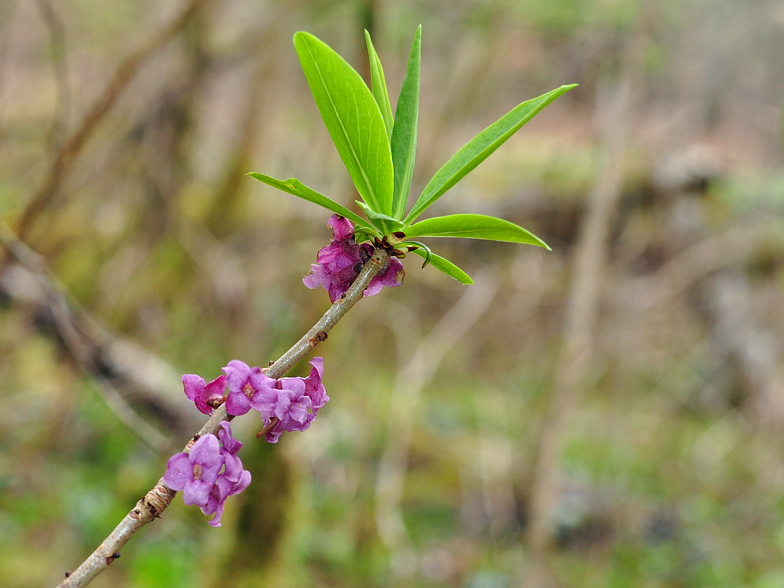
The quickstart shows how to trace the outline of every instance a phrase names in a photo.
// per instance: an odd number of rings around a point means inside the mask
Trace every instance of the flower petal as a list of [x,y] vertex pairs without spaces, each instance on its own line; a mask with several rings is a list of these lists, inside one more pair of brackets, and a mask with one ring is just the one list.
[[193,477],[193,471],[192,464],[187,453],[182,452],[174,455],[168,460],[166,472],[163,478],[164,484],[173,490],[182,491],[186,485]]

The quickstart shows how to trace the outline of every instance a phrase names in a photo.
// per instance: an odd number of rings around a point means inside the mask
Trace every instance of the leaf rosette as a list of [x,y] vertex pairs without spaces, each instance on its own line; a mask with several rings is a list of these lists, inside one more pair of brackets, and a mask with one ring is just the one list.
[[435,254],[418,239],[441,237],[481,239],[534,245],[550,249],[543,241],[518,225],[502,219],[479,214],[454,214],[417,221],[418,217],[549,104],[577,85],[564,85],[536,98],[523,102],[478,134],[454,154],[435,174],[409,208],[410,193],[416,154],[421,60],[421,25],[414,36],[406,71],[393,116],[382,65],[366,30],[371,83],[369,88],[354,68],[325,43],[306,31],[294,34],[294,44],[318,110],[361,199],[357,204],[365,214],[365,218],[293,178],[281,180],[259,173],[247,174],[270,186],[311,202],[348,219],[356,225],[358,238],[373,239],[401,257],[411,251],[424,258],[426,263],[465,284],[473,283],[469,275],[448,260]]

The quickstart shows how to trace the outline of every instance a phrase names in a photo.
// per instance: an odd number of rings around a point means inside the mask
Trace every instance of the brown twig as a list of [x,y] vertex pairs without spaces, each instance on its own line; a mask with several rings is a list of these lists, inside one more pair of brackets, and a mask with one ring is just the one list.
[[[161,454],[170,453],[174,448],[171,437],[164,434],[136,412],[111,380],[119,379],[129,387],[144,391],[149,403],[155,405],[173,422],[180,422],[179,429],[191,421],[186,412],[177,410],[176,405],[165,406],[160,393],[154,395],[152,389],[172,389],[167,384],[177,378],[164,379],[151,385],[139,381],[136,374],[144,372],[148,377],[151,370],[147,367],[141,368],[139,364],[149,359],[149,355],[134,363],[132,368],[124,369],[116,359],[121,354],[127,355],[128,344],[123,344],[95,325],[78,305],[69,298],[65,289],[57,280],[42,258],[16,237],[5,222],[0,221],[0,241],[20,265],[3,276],[2,289],[15,299],[32,300],[44,310],[66,350],[75,361],[79,368],[94,379],[104,400],[114,414],[155,451]],[[29,282],[30,286],[13,285],[14,281]],[[158,363],[163,361],[154,357]]]
[[[73,572],[69,574],[57,588],[75,588],[85,586],[119,557],[120,550],[137,530],[156,519],[170,504],[177,492],[165,487],[162,477],[153,489],[145,495],[94,552]],[[369,260],[345,295],[333,304],[315,325],[296,343],[266,370],[267,375],[273,378],[280,378],[311,350],[310,340],[320,332],[328,333],[359,300],[372,279],[389,262],[389,255],[382,249],[377,249]],[[217,433],[221,422],[229,419],[225,405],[216,408],[211,417],[198,433],[199,437],[204,435]]]
[[548,574],[546,556],[554,537],[552,522],[553,511],[560,493],[561,458],[568,430],[569,421],[579,401],[581,389],[588,371],[593,350],[593,340],[598,313],[602,280],[612,219],[622,192],[625,155],[628,142],[632,87],[636,81],[637,67],[634,51],[628,50],[622,73],[613,90],[613,100],[603,109],[606,121],[603,131],[603,167],[590,193],[587,213],[583,220],[573,263],[574,270],[567,305],[563,338],[556,362],[552,391],[547,412],[539,437],[531,490],[530,520],[527,537],[533,563],[528,580],[531,586],[545,585]]
[[46,24],[49,36],[51,62],[57,90],[57,100],[51,128],[49,132],[49,145],[55,147],[65,129],[70,108],[70,93],[68,83],[68,68],[65,56],[65,28],[61,19],[51,0],[36,0],[42,18]]
[[178,16],[152,35],[121,62],[108,84],[89,109],[75,130],[63,140],[56,153],[44,183],[30,200],[22,213],[17,226],[17,234],[22,240],[38,216],[55,196],[63,179],[70,169],[85,143],[90,137],[104,116],[117,101],[146,61],[177,34],[200,8],[212,0],[191,0]]

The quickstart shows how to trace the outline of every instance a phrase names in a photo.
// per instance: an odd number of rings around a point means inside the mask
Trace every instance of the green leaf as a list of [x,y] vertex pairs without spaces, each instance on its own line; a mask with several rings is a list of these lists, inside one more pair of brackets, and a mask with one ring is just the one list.
[[421,24],[415,34],[404,79],[397,104],[391,139],[391,147],[394,175],[394,185],[392,205],[392,216],[399,219],[404,216],[412,180],[416,152],[420,78],[421,46]]
[[369,32],[365,29],[365,35],[369,58],[371,78],[371,86],[372,94],[378,106],[384,122],[387,133],[388,139],[392,138],[393,118],[387,88],[382,66],[379,58],[373,46]]
[[412,209],[404,219],[406,223],[410,223],[447,191],[483,161],[540,111],[557,98],[577,86],[573,84],[563,86],[534,99],[522,103],[476,136],[465,145],[437,172],[426,186]]
[[379,108],[369,89],[356,71],[331,48],[311,34],[304,32],[294,34],[294,43],[303,69],[318,109],[334,143],[362,199],[376,212],[390,215],[394,180],[389,137]]
[[286,180],[279,180],[260,173],[253,172],[246,174],[261,182],[285,192],[291,194],[318,205],[349,219],[356,224],[371,230],[375,235],[376,229],[370,223],[350,210],[306,186],[293,177]]
[[355,201],[364,211],[371,223],[380,230],[383,235],[387,235],[395,231],[401,230],[403,226],[402,222],[387,215],[375,211],[361,201]]
[[[431,252],[428,264],[438,269],[444,273],[466,285],[470,285],[474,283],[470,276],[457,266],[448,260]],[[417,249],[412,252],[426,259],[427,253],[421,249]]]
[[543,241],[528,231],[511,222],[494,217],[476,214],[455,214],[446,216],[427,219],[419,222],[404,229],[406,238],[427,237],[444,237],[469,238],[529,244],[551,249]]

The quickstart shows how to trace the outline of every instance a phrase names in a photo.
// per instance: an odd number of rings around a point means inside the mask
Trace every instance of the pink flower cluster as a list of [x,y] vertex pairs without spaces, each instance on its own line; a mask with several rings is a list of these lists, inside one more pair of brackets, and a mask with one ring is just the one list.
[[[211,415],[214,407],[225,401],[228,414],[236,416],[245,414],[253,409],[260,413],[266,432],[266,441],[275,444],[284,431],[303,431],[308,429],[318,412],[329,400],[322,382],[324,366],[322,357],[314,357],[310,363],[312,367],[310,374],[304,378],[286,378],[276,379],[269,377],[258,367],[250,367],[240,360],[232,360],[223,370],[224,374],[208,384],[198,375],[185,375],[182,379],[186,396],[195,403],[196,407],[204,414]],[[228,395],[223,399],[227,387]]]
[[[225,402],[228,414],[235,416],[244,414],[253,409],[261,414],[268,443],[276,443],[284,431],[303,431],[309,428],[317,413],[329,400],[322,382],[324,366],[322,357],[317,357],[310,361],[312,369],[306,378],[286,378],[276,379],[269,377],[258,367],[250,367],[242,361],[234,360],[223,368],[224,374],[209,383],[199,376],[191,374],[182,376],[185,394],[203,414],[211,415],[215,407]],[[185,505],[198,505],[206,515],[215,515],[209,524],[216,527],[220,526],[226,499],[243,491],[250,483],[251,473],[244,469],[238,455],[242,443],[233,438],[229,422],[223,421],[217,435],[209,434],[197,439],[189,451],[178,453],[169,459],[163,481],[170,489],[182,491]],[[228,396],[223,395],[228,387]]]
[[183,452],[176,454],[169,459],[163,481],[169,488],[183,492],[183,499],[186,505],[198,505],[206,515],[215,515],[209,524],[215,527],[220,527],[226,499],[230,496],[242,492],[251,482],[251,473],[243,469],[241,461],[236,455],[243,444],[232,437],[230,423],[223,421],[217,436],[209,434],[198,439],[187,453]]
[[[349,220],[338,215],[333,215],[328,222],[333,231],[333,238],[330,244],[320,249],[317,255],[317,263],[311,265],[311,271],[303,279],[303,283],[310,289],[322,287],[328,292],[331,302],[335,302],[347,291],[358,275],[367,259],[372,255],[373,247],[368,243],[357,244],[354,239],[354,227]],[[372,280],[364,292],[364,296],[371,296],[379,293],[384,286],[393,287],[402,285],[405,274],[403,266],[399,259],[392,257],[388,263]]]

